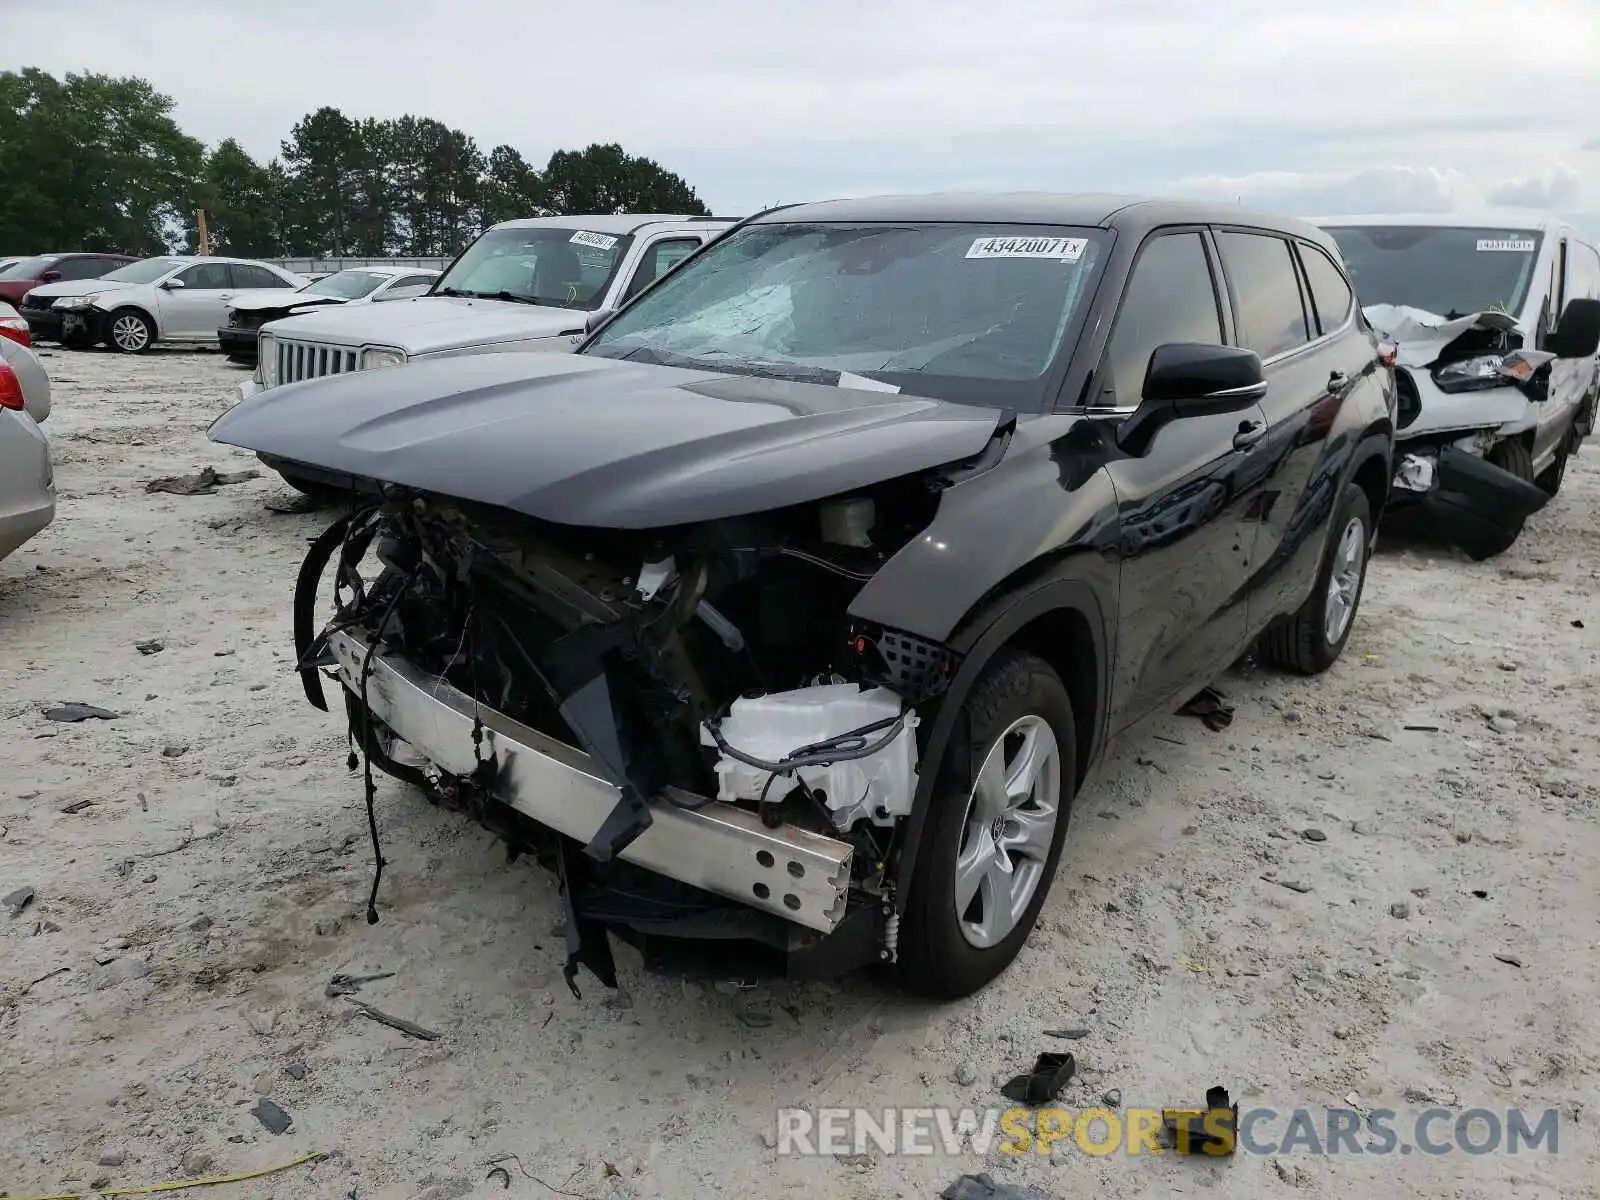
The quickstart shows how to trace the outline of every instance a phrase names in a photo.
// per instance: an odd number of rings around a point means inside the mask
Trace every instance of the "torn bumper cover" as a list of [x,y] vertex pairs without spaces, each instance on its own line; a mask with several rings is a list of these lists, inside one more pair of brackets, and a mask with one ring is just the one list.
[[1426,518],[1441,537],[1470,551],[1476,545],[1493,544],[1519,531],[1525,519],[1548,503],[1549,496],[1542,489],[1465,450],[1446,445],[1437,452],[1432,489],[1420,498]]
[[[365,680],[366,701],[373,716],[416,752],[445,772],[462,777],[472,777],[479,760],[473,736],[475,722],[482,722],[481,752],[495,761],[494,798],[549,829],[582,843],[590,843],[617,809],[621,793],[585,755],[474,701],[448,684],[426,676],[378,644]],[[745,810],[679,794],[682,804],[648,801],[649,824],[618,852],[624,861],[826,934],[836,929],[844,917],[852,854],[852,845],[790,825],[771,830]],[[369,635],[353,629],[332,634],[328,641],[342,684],[359,698]]]

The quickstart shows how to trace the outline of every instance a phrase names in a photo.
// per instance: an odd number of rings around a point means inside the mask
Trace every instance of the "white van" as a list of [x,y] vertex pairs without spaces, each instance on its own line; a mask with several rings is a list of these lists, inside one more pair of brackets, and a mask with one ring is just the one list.
[[1556,217],[1516,210],[1490,213],[1376,214],[1315,219],[1337,242],[1370,325],[1397,345],[1397,468],[1392,502],[1425,501],[1436,510],[1450,538],[1479,559],[1501,552],[1515,542],[1525,518],[1559,490],[1568,458],[1593,428],[1600,377],[1600,251],[1573,226]]

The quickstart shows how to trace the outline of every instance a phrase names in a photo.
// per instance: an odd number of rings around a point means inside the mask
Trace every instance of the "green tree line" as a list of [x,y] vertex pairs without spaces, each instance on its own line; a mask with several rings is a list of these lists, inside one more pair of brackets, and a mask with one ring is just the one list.
[[356,119],[327,106],[297,121],[272,161],[259,163],[232,137],[209,148],[183,131],[172,117],[173,101],[139,78],[70,73],[60,79],[32,67],[0,74],[0,252],[33,253],[61,250],[97,250],[149,255],[196,247],[195,212],[204,209],[214,252],[248,257],[319,256],[450,256],[485,225],[514,217],[626,211],[707,213],[692,187],[657,163],[610,143],[554,152],[541,171],[509,144],[484,151],[470,135],[430,118]]

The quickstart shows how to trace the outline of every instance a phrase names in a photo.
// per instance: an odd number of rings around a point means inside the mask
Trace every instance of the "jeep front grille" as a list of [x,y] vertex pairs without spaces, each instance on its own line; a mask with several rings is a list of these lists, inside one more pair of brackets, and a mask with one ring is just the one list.
[[332,375],[352,372],[357,369],[358,350],[298,341],[279,340],[276,345],[279,384],[285,384]]

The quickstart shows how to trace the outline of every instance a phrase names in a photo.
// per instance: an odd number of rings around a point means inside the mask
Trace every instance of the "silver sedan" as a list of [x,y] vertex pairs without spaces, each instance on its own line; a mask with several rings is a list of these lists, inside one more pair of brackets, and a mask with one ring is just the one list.
[[[4,558],[49,524],[54,516],[56,499],[49,443],[38,425],[50,414],[50,387],[48,377],[38,358],[26,346],[0,332],[0,558]],[[15,311],[0,301],[0,322],[15,316]]]

